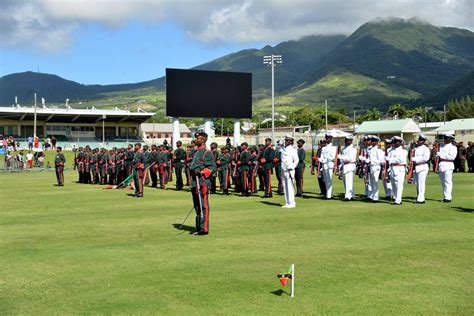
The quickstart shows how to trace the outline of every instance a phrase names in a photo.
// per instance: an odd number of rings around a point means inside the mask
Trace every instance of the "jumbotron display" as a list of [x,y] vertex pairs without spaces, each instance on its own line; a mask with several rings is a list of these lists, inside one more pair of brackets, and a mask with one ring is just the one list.
[[173,69],[166,69],[166,110],[167,116],[178,117],[224,118],[252,118],[252,80],[251,73],[224,72],[214,71],[191,70]]

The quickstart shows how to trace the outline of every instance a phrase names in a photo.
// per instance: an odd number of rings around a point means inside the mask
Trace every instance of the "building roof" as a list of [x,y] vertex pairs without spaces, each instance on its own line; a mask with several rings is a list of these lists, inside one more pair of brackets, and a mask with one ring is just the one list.
[[391,120],[369,121],[364,121],[356,131],[356,134],[374,134],[397,133],[418,133],[421,131],[415,122],[411,119],[403,119],[399,120]]
[[[154,113],[139,110],[136,112],[132,112],[115,108],[112,110],[100,110],[93,107],[92,109],[74,109],[69,106],[65,108],[57,108],[37,107],[36,112],[37,120],[40,121],[60,123],[92,123],[104,120],[107,122],[135,122],[140,123],[145,121],[154,115]],[[35,107],[28,107],[14,106],[12,107],[0,107],[0,119],[8,119],[20,121],[32,121],[34,118]]]
[[[140,126],[141,131],[147,133],[172,133],[173,131],[173,124],[171,123],[142,123]],[[180,124],[180,125],[179,129],[180,133],[191,133],[191,131],[187,126],[186,124]]]
[[434,130],[436,132],[458,131],[467,130],[474,130],[474,118],[469,118],[465,119],[457,119],[447,122],[442,126]]

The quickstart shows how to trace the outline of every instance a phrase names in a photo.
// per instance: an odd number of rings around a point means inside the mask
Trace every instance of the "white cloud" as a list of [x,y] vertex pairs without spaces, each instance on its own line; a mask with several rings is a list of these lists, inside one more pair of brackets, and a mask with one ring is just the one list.
[[96,22],[112,28],[120,28],[132,19],[153,23],[171,22],[181,26],[192,39],[207,43],[229,42],[234,43],[250,43],[260,41],[282,41],[312,34],[349,34],[362,24],[370,20],[395,16],[403,18],[416,17],[436,25],[473,29],[474,3],[469,0],[386,0],[382,1],[364,0],[244,0],[237,1],[227,0],[203,0],[199,1],[183,0],[34,0],[26,1],[2,0],[0,4],[0,45],[4,47],[35,46],[49,52],[59,51],[68,47],[71,43],[71,32],[85,22]]

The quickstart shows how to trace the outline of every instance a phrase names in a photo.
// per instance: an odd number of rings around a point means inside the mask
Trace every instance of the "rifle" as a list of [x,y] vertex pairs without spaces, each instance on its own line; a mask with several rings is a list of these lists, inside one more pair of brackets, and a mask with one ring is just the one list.
[[415,155],[415,149],[414,146],[411,150],[410,163],[410,167],[408,173],[407,181],[410,185],[413,181],[414,165],[414,161],[413,159]]
[[[388,161],[385,161],[384,165],[383,176],[384,181],[387,183],[389,182],[388,167]],[[388,146],[386,146],[385,151],[385,157],[389,156],[388,155]]]
[[[334,175],[338,175],[339,176],[340,174],[339,169],[340,159],[336,156],[338,156],[340,151],[340,147],[339,145],[336,149],[335,162],[334,170],[333,171]],[[343,178],[339,178],[340,180]]]
[[358,178],[362,178],[362,174],[363,164],[360,160],[361,155],[364,149],[363,144],[363,142],[360,142],[359,147],[358,153],[357,156],[360,159],[357,162],[357,164],[356,175],[360,177]]
[[[367,184],[369,183],[370,171],[370,164],[366,162],[364,162],[364,183]],[[368,149],[365,153],[365,158],[368,158]]]
[[[436,156],[435,160],[435,164],[434,171],[435,173],[439,173],[439,169],[440,157],[438,156]],[[437,154],[440,150],[440,145],[438,144],[434,144],[435,150]]]
[[317,155],[317,177],[319,178],[321,174],[321,163],[320,161],[322,148],[321,146],[318,150]]

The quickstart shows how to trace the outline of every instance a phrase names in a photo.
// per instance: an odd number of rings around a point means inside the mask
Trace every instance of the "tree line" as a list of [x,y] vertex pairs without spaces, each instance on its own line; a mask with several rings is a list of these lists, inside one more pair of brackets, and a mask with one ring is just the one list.
[[[446,114],[446,120],[466,118],[470,118],[474,117],[474,102],[471,96],[467,96],[461,99],[449,100],[446,105],[446,111],[440,111],[431,107],[419,106],[410,108],[404,105],[398,103],[390,105],[384,113],[377,108],[356,111],[355,122],[359,124],[365,121],[370,121],[386,119],[402,119],[409,118],[413,119],[417,122],[436,122],[443,121]],[[276,116],[275,126],[286,126],[309,125],[311,129],[316,130],[324,127],[326,122],[326,112],[324,107],[305,106],[284,112],[278,112]],[[327,122],[331,125],[354,122],[354,117],[346,114],[346,109],[328,110],[327,115]],[[233,129],[233,119],[212,119],[216,134],[217,135],[232,133]],[[153,117],[147,122],[154,123],[170,123],[170,118],[166,117],[164,109],[158,109]],[[267,118],[267,123],[262,123],[262,113],[258,113],[252,118],[251,122],[257,124],[257,129],[271,126],[271,122],[268,122],[268,113],[265,113],[264,118]],[[204,119],[196,118],[184,118],[179,121],[189,126],[198,126],[204,124]]]

